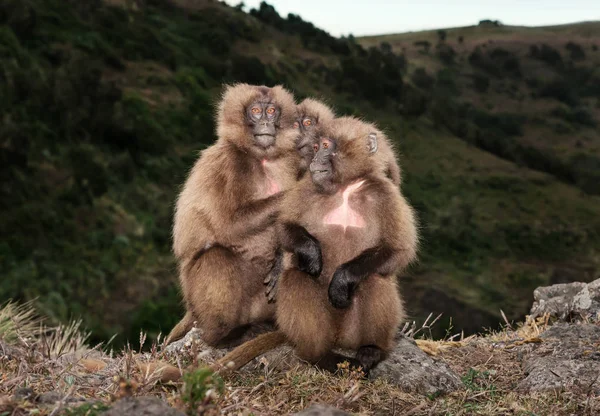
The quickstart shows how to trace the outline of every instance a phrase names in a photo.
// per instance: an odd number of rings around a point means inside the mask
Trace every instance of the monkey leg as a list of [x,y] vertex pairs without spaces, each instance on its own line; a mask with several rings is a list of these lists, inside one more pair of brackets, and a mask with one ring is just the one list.
[[194,262],[189,264],[182,274],[182,285],[188,310],[198,323],[203,332],[202,338],[208,345],[217,346],[229,342],[230,338],[238,336],[249,324],[274,317],[274,306],[269,306],[265,297],[263,282],[264,278],[250,262],[244,260],[237,254],[226,248],[219,246],[214,246],[205,252]]
[[404,310],[395,278],[390,276],[371,275],[358,286],[352,305],[345,314],[340,332],[339,347],[357,350],[357,359],[367,371],[383,359],[390,352],[394,345],[394,340],[399,326],[404,317]]
[[336,331],[327,297],[327,287],[307,274],[295,269],[285,271],[279,281],[276,317],[278,326],[295,348],[296,354],[302,359],[317,364],[324,359],[332,348],[335,340]]

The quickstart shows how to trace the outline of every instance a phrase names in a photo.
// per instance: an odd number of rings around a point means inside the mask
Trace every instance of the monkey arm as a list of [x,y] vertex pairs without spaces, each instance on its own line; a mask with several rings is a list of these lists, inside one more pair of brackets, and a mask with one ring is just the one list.
[[298,264],[298,269],[314,277],[318,277],[321,274],[323,265],[321,249],[319,241],[315,238],[303,227],[297,223],[285,222],[280,226],[280,241],[284,250],[295,254]]
[[328,294],[330,301],[334,307],[342,309],[350,306],[352,297],[355,290],[359,283],[370,275],[375,274],[379,274],[384,276],[393,274],[397,268],[401,254],[388,245],[380,245],[365,250],[353,259],[343,264],[335,271],[329,286]]
[[238,241],[263,230],[267,227],[274,224],[279,213],[279,206],[284,192],[279,193],[263,199],[252,201],[239,207],[229,216],[230,219],[226,227],[221,228],[228,231],[222,236],[229,241]]

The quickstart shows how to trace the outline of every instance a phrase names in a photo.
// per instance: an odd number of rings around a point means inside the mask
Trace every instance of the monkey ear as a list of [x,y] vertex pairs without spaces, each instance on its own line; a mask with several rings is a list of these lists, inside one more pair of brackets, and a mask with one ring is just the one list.
[[369,153],[373,153],[377,152],[378,147],[377,140],[377,135],[374,133],[370,133],[368,136],[367,146],[368,146]]

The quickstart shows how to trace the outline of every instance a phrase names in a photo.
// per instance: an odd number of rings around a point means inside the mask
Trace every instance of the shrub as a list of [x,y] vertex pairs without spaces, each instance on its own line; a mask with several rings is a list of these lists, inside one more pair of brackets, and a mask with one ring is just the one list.
[[581,126],[595,127],[597,123],[596,122],[593,116],[587,109],[583,108],[575,108],[575,109],[560,107],[556,107],[551,113],[553,116],[561,118],[571,123],[578,124],[583,125]]
[[565,47],[570,53],[570,58],[574,61],[579,61],[584,60],[586,56],[584,51],[582,47],[579,45],[573,42],[568,42],[565,46]]
[[552,98],[560,101],[571,106],[577,105],[578,100],[574,90],[568,82],[562,79],[556,79],[547,83],[541,88],[540,93],[540,97]]
[[562,57],[559,51],[543,43],[540,48],[535,45],[530,46],[530,55],[532,58],[540,60],[556,68],[562,68],[563,64]]
[[437,32],[438,38],[440,42],[444,42],[446,40],[447,34],[445,30],[438,30]]
[[483,75],[479,74],[474,74],[473,79],[474,84],[473,85],[476,91],[482,93],[486,92],[489,88],[490,84],[490,82],[489,78]]
[[422,52],[427,53],[425,54],[429,53],[430,47],[431,47],[431,43],[430,42],[425,40],[426,41],[416,41],[415,40],[414,45],[418,47],[423,47]]
[[428,97],[421,91],[419,89],[415,88],[410,85],[406,85],[403,90],[400,102],[399,108],[399,112],[404,115],[417,117],[422,115],[427,111],[428,101]]
[[474,51],[469,56],[469,63],[473,66],[480,68],[493,75],[499,77],[506,75],[514,77],[520,77],[521,75],[520,64],[517,56],[511,52],[501,48],[495,48],[489,52],[483,51],[480,47],[476,47]]
[[455,59],[456,53],[453,48],[449,44],[441,43],[436,46],[437,55],[440,60],[447,65],[453,64]]
[[429,89],[434,85],[435,81],[433,77],[428,74],[425,68],[420,67],[416,69],[411,78],[414,84],[421,88],[425,89]]

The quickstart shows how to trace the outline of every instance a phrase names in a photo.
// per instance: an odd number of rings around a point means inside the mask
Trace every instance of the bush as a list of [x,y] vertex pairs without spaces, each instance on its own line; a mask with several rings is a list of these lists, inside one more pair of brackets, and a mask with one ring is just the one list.
[[480,47],[476,47],[474,51],[469,56],[469,63],[473,66],[477,67],[497,77],[509,76],[514,77],[521,77],[521,72],[520,65],[518,57],[513,53],[501,48],[495,48],[489,52],[483,51]]
[[475,90],[481,93],[485,93],[489,88],[490,84],[490,79],[487,77],[483,75],[479,74],[474,74],[473,79],[473,86]]
[[444,42],[446,40],[447,34],[445,30],[438,30],[437,32],[438,38],[440,42]]
[[427,95],[422,92],[418,89],[413,87],[410,85],[406,85],[403,90],[402,96],[400,102],[399,108],[399,112],[404,115],[417,117],[422,115],[427,111],[428,101]]
[[542,44],[541,47],[534,45],[530,46],[530,55],[532,58],[540,60],[555,68],[562,68],[563,64],[562,57],[559,51],[545,44]]
[[435,81],[433,77],[428,74],[425,68],[420,67],[416,69],[411,78],[414,84],[419,87],[425,89],[430,89],[434,85]]
[[455,59],[456,53],[453,48],[449,44],[441,43],[436,46],[437,55],[440,60],[447,65],[453,64]]
[[415,41],[414,44],[415,46],[424,48],[422,50],[425,54],[429,53],[430,47],[431,47],[431,43],[428,41]]
[[577,104],[578,100],[574,90],[568,82],[562,79],[556,79],[549,82],[542,87],[540,91],[540,97],[552,98],[562,102],[568,105],[573,106]]
[[553,116],[558,117],[567,121],[574,124],[579,124],[583,126],[593,127],[597,124],[593,116],[587,109],[583,108],[575,108],[575,109],[560,107],[556,107],[551,113]]
[[565,47],[570,53],[570,58],[574,61],[579,61],[584,60],[586,56],[584,51],[582,47],[579,45],[573,42],[568,42],[565,46]]

